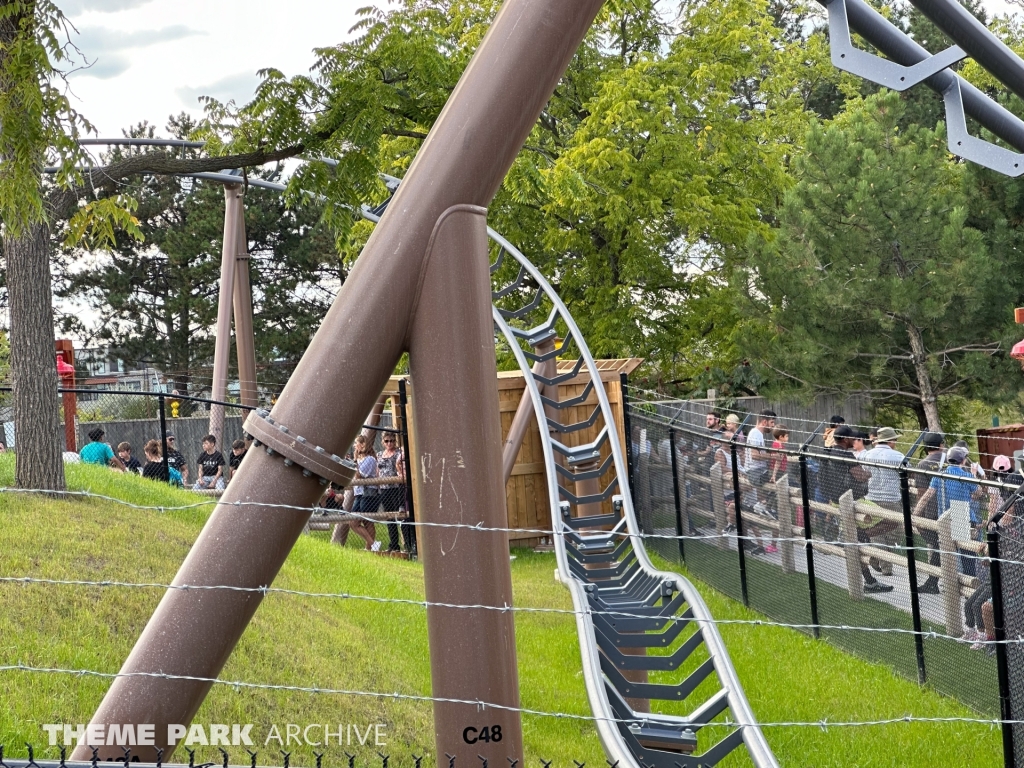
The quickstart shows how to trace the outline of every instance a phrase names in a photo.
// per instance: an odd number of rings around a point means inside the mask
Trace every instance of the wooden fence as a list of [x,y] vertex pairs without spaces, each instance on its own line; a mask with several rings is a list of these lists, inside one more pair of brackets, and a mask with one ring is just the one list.
[[[545,537],[527,531],[550,530],[552,524],[548,502],[547,481],[538,427],[534,418],[529,428],[506,488],[508,528],[525,530],[522,534],[510,533],[510,540],[517,546],[532,546],[543,543]],[[623,421],[620,374],[632,372],[642,361],[638,359],[596,361],[616,420],[615,426],[624,453],[626,449]],[[499,409],[503,440],[507,435],[526,387],[522,372],[498,373]],[[419,456],[414,424],[402,425],[398,407],[398,384],[401,377],[392,377],[382,394],[391,398],[391,410],[398,428],[408,428],[411,456]],[[585,421],[597,405],[597,394],[592,392],[586,401],[562,412],[564,423]],[[599,418],[595,425],[563,436],[565,444],[574,446],[593,441],[604,424]],[[582,395],[588,377],[582,375],[559,385],[559,401]],[[410,419],[415,406],[415,387],[411,379],[407,385]],[[411,469],[415,490],[419,471],[418,461],[413,460],[406,464]],[[574,361],[558,361],[558,371],[563,373],[574,368]],[[604,503],[602,512],[611,512],[611,500]],[[602,451],[602,460],[606,457],[610,449],[606,443]],[[420,500],[413,497],[418,509]],[[613,476],[609,472],[605,480]]]

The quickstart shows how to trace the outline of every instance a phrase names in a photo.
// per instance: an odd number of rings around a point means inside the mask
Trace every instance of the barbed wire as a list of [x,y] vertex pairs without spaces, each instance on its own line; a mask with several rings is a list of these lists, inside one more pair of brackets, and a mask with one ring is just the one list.
[[[478,699],[464,699],[395,692],[379,692],[323,687],[222,680],[217,678],[156,672],[126,672],[110,673],[93,670],[55,667],[37,667],[19,663],[0,665],[0,672],[16,671],[45,674],[62,674],[83,677],[97,677],[105,679],[130,678],[137,677],[207,683],[242,689],[267,690],[306,693],[317,695],[345,695],[420,702],[455,704],[474,706],[480,711],[491,709],[528,715],[586,722],[605,722],[628,725],[658,724],[665,722],[652,713],[652,717],[621,718],[548,711],[489,702]],[[861,727],[913,723],[932,723],[936,724],[965,723],[995,726],[1024,724],[1024,720],[956,716],[940,717],[920,717],[909,715],[860,721],[830,721],[826,718],[815,721],[783,721],[766,723],[733,721],[727,716],[723,721],[688,722],[693,727],[723,726],[733,728],[759,728],[812,727],[826,730],[830,727]]]
[[[213,498],[182,505],[151,505],[139,504],[108,495],[85,491],[52,491],[6,487],[0,487],[0,493],[72,496],[110,501],[132,509],[157,512],[163,514],[220,505],[236,508],[258,507],[311,513],[309,522],[316,523],[319,517],[330,518],[342,514],[354,520],[376,523],[382,522],[371,513],[364,515],[359,513],[325,508],[256,501],[237,501],[227,502]],[[807,546],[809,540],[800,536],[789,537],[726,533],[687,534],[631,532],[630,531],[600,531],[600,535],[626,539],[680,541],[732,540],[737,539],[754,542],[763,541],[769,538],[773,542],[784,542]],[[564,529],[560,532],[550,528],[519,528],[486,526],[481,523],[446,523],[417,520],[401,520],[398,524],[422,528],[452,529],[491,533],[534,534],[549,537],[565,534],[570,529]],[[965,551],[950,551],[930,548],[925,544],[904,545],[875,542],[830,541],[813,537],[812,544],[842,547],[871,547],[889,550],[902,554],[908,551],[943,554],[990,562],[989,556]],[[1024,566],[1024,562],[1000,557],[995,560],[1003,564]],[[744,524],[757,527],[758,517],[744,517]]]
[[667,623],[692,623],[697,625],[774,627],[804,631],[816,629],[832,631],[849,631],[919,635],[925,639],[948,640],[959,644],[1008,645],[1024,644],[1024,637],[1010,638],[1003,640],[976,640],[948,635],[932,630],[915,631],[911,629],[841,625],[789,623],[758,619],[702,619],[679,614],[668,616],[653,616],[649,614],[639,614],[624,610],[586,608],[582,610],[520,606],[495,606],[483,604],[457,604],[399,598],[360,595],[348,593],[314,592],[265,586],[249,587],[234,585],[182,585],[145,582],[67,580],[21,576],[0,576],[0,583],[70,586],[82,587],[160,589],[183,591],[229,591],[263,595],[278,594],[308,598],[357,600],[385,604],[395,604],[418,607],[493,611],[503,613],[535,613],[571,616],[600,616],[663,621]]

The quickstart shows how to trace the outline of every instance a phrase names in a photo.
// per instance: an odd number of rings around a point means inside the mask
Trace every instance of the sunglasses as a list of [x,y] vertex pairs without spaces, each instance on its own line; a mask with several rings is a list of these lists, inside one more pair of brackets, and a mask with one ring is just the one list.
[[393,439],[384,439],[383,442],[386,443],[394,443],[397,441]]

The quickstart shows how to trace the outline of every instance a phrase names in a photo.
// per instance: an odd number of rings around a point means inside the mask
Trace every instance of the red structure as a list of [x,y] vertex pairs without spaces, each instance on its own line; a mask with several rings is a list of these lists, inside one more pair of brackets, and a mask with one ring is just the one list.
[[[74,350],[72,341],[65,339],[55,340],[56,363],[60,386],[66,389],[74,389],[75,383]],[[77,452],[77,396],[73,393],[63,393],[62,402],[64,417],[65,439],[66,450],[73,452]]]

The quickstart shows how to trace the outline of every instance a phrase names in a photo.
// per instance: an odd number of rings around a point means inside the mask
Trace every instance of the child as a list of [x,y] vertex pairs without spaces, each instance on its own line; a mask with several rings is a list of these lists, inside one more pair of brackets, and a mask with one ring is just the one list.
[[204,453],[200,455],[197,463],[198,467],[198,479],[194,487],[195,490],[208,489],[214,489],[223,490],[225,486],[222,474],[225,463],[223,456],[216,448],[216,436],[209,434],[203,438],[202,442]]
[[142,469],[142,476],[151,479],[166,482],[176,486],[183,486],[182,476],[180,472],[172,466],[168,465],[167,471],[165,471],[162,459],[161,444],[158,440],[149,440],[144,447],[144,454],[147,459],[147,463]]
[[117,447],[117,451],[118,455],[125,467],[126,471],[142,474],[142,466],[138,459],[132,457],[132,447],[129,442],[123,441]]
[[232,445],[232,454],[229,458],[229,475],[228,480],[232,479],[246,454],[248,447],[244,440],[235,440]]

